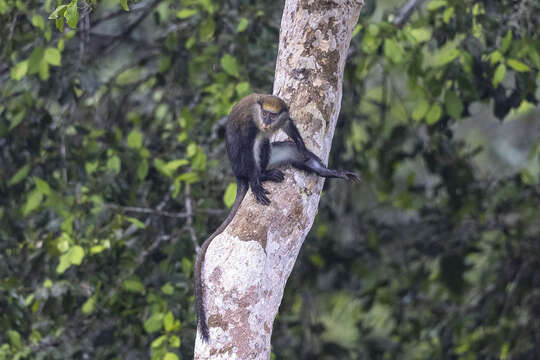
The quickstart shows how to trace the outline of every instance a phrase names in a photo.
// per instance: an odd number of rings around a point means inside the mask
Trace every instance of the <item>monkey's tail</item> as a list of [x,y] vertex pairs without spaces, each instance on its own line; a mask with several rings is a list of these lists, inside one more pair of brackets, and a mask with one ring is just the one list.
[[222,223],[202,245],[195,263],[195,271],[194,275],[195,279],[195,300],[197,319],[202,338],[207,343],[209,339],[209,331],[206,319],[206,313],[204,305],[204,296],[203,289],[204,287],[202,273],[202,267],[205,257],[207,249],[213,239],[225,230],[225,229],[233,219],[249,188],[249,184],[247,180],[241,179],[243,180],[238,179],[237,186],[237,192],[235,200],[231,209],[227,217]]

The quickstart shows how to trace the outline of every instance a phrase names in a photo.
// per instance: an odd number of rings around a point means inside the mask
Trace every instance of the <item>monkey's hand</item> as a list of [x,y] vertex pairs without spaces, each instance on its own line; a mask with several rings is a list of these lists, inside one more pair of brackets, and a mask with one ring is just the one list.
[[269,169],[271,170],[266,170],[262,175],[261,177],[261,181],[263,181],[282,182],[284,179],[284,173],[281,171],[277,169]]

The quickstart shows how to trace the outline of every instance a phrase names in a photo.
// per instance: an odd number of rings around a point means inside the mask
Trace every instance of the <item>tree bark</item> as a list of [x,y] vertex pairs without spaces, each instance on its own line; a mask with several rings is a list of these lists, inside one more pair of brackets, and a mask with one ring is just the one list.
[[[267,182],[263,185],[270,191],[271,206],[258,205],[249,191],[232,222],[224,232],[213,240],[207,251],[202,275],[206,286],[205,298],[211,340],[205,344],[197,334],[194,359],[269,359],[271,351],[270,342],[273,323],[282,299],[284,288],[302,244],[314,221],[324,180],[293,169],[287,169],[285,182],[276,184]],[[299,129],[309,149],[327,161],[341,104],[343,72],[352,33],[364,0],[286,0],[282,18],[274,87],[274,92],[289,104],[291,116]],[[278,138],[286,138],[283,133]]]

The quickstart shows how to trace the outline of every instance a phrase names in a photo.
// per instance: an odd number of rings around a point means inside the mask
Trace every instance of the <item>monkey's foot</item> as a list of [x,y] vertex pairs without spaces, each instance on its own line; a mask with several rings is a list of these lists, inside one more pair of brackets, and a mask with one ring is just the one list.
[[361,182],[361,179],[359,175],[353,172],[346,170],[339,170],[337,171],[341,174],[340,175],[339,177],[345,180],[351,181],[352,182],[357,183]]
[[263,188],[261,184],[259,183],[252,183],[251,185],[251,189],[254,196],[257,202],[261,204],[266,206],[270,204],[270,201],[266,195],[270,193],[270,192]]
[[263,181],[282,182],[284,179],[284,173],[281,171],[277,169],[271,169],[264,172],[261,177],[261,181]]

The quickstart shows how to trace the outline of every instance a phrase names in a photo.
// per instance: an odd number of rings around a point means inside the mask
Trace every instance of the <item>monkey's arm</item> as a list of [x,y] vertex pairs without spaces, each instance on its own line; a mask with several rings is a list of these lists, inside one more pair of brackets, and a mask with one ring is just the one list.
[[339,178],[354,182],[360,182],[361,180],[359,176],[355,173],[347,170],[335,169],[328,169],[323,163],[320,158],[306,148],[304,150],[300,150],[296,144],[290,141],[281,141],[271,143],[271,154],[268,169],[272,169],[280,166],[289,165],[289,164],[298,169],[303,170],[309,173],[313,173],[326,178]]
[[308,151],[302,138],[298,130],[293,121],[289,118],[287,122],[284,127],[284,130],[289,137],[293,140],[296,145],[297,148],[301,151]]

